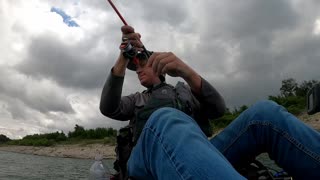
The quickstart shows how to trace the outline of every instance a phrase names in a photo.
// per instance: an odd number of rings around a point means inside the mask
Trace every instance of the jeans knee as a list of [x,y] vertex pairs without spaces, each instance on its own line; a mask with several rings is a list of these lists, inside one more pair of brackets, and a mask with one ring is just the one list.
[[260,101],[255,104],[247,110],[248,115],[252,117],[253,116],[255,120],[260,120],[267,121],[265,120],[272,121],[279,119],[277,118],[276,117],[283,112],[281,111],[285,109],[284,108],[276,103],[276,102],[268,100],[263,100],[265,101]]
[[184,124],[195,123],[195,121],[190,117],[184,113],[176,109],[168,107],[163,107],[165,108],[161,108],[152,113],[152,114],[148,120],[144,128],[158,129],[160,131],[170,131],[174,126],[174,129],[179,129],[179,125],[178,127],[177,124]]
[[146,124],[146,126],[161,126],[161,124],[163,124],[169,119],[175,116],[174,114],[176,114],[178,110],[177,110],[173,108],[167,107],[162,107],[164,108],[160,108],[154,112],[152,114],[149,118]]
[[252,107],[253,108],[257,111],[272,112],[276,109],[280,108],[279,107],[279,106],[276,102],[269,100],[262,100],[264,101],[260,101],[254,104]]

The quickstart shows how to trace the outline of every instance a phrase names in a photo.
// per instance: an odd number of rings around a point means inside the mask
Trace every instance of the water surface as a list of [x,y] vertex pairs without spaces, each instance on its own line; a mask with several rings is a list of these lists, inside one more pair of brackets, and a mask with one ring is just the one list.
[[[31,155],[0,151],[0,179],[21,180],[53,179],[57,180],[64,179],[88,179],[90,167],[94,161],[89,159],[80,159],[66,158],[50,157]],[[103,162],[109,167],[111,167],[112,160],[107,160]]]

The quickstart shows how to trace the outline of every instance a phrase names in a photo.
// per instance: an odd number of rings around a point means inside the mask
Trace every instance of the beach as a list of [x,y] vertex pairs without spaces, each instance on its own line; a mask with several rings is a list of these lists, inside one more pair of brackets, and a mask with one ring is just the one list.
[[104,159],[115,159],[116,155],[114,150],[116,146],[112,146],[103,144],[90,144],[86,145],[80,144],[76,144],[74,145],[58,145],[47,147],[24,146],[8,145],[4,146],[0,146],[0,151],[6,151],[26,154],[30,154],[44,156],[60,157],[67,158],[93,159],[97,154],[102,155]]

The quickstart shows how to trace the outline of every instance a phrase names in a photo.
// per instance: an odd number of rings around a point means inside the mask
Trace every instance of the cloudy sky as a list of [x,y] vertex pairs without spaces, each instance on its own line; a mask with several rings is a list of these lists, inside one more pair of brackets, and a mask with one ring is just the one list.
[[[195,1],[191,0],[178,1],[170,0],[155,1],[145,0],[136,1],[122,0],[113,0],[129,24],[142,34],[142,40],[147,48],[154,51],[171,51],[191,66],[220,91],[224,97],[228,107],[237,107],[244,104],[249,105],[270,95],[277,95],[283,79],[294,78],[299,82],[313,79],[320,80],[320,0],[245,0],[241,1],[227,0],[222,1],[214,0]],[[106,77],[119,53],[118,49],[121,37],[120,30],[122,23],[105,0],[0,0],[0,134],[4,134],[11,138],[20,138],[28,134],[62,131],[69,132],[77,123],[85,128],[108,127],[118,128],[126,124],[112,120],[101,115],[98,108],[100,95]],[[127,72],[123,95],[143,90],[133,72]],[[169,83],[176,83],[176,79],[168,78]]]

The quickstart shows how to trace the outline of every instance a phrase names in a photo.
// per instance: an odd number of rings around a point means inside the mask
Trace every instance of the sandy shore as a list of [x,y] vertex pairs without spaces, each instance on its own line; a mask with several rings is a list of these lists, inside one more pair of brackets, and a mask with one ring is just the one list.
[[22,146],[0,146],[0,151],[5,151],[36,155],[47,156],[58,157],[73,158],[90,159],[94,159],[94,157],[98,154],[102,155],[104,159],[115,159],[115,146],[106,145],[102,144],[94,144],[82,145],[79,144],[75,145],[60,145],[49,147],[44,147]]
[[298,118],[303,120],[304,122],[312,127],[317,130],[320,131],[320,113],[317,113],[313,115],[308,115],[307,113],[303,113],[299,116],[298,117]]

